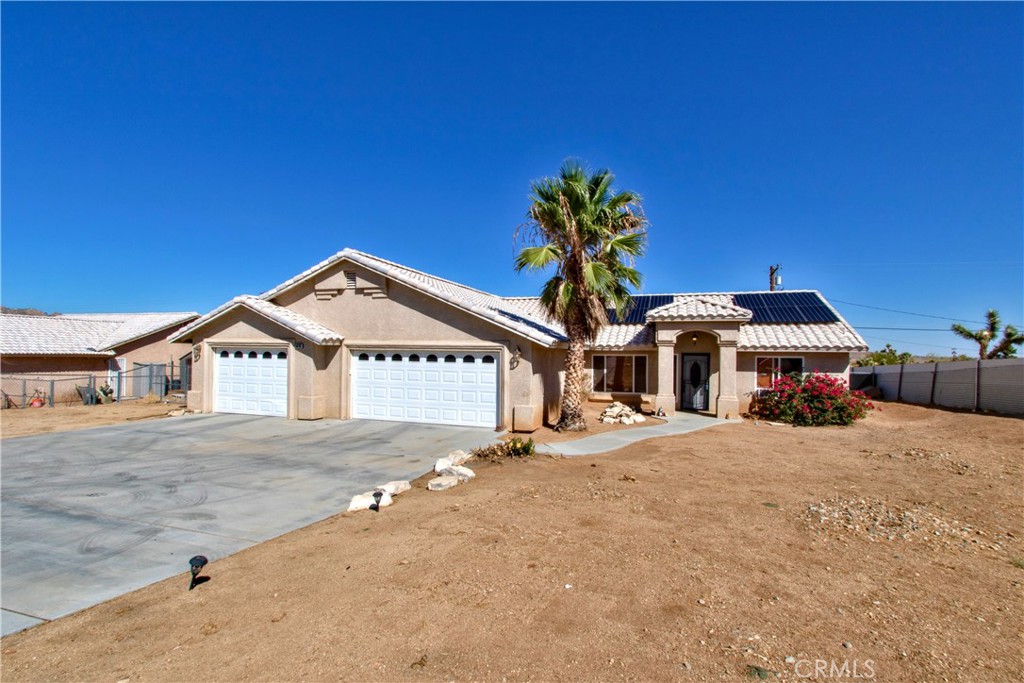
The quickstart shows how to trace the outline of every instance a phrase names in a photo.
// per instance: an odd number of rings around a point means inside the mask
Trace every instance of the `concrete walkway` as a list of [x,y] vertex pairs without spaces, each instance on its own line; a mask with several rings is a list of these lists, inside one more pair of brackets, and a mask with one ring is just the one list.
[[689,413],[680,413],[673,416],[667,416],[664,423],[653,422],[649,426],[639,427],[598,434],[573,441],[548,444],[538,444],[536,449],[537,453],[560,455],[564,457],[573,457],[598,454],[612,451],[637,442],[656,437],[675,435],[691,432],[721,424],[739,423],[739,420],[725,420]]
[[189,556],[203,554],[213,561],[258,543],[345,511],[351,497],[390,480],[415,478],[431,470],[435,459],[457,448],[468,449],[495,441],[494,430],[358,420],[309,422],[239,415],[198,415],[3,440],[2,478],[2,589],[0,593],[0,624],[5,635],[88,607],[177,574],[185,591]]

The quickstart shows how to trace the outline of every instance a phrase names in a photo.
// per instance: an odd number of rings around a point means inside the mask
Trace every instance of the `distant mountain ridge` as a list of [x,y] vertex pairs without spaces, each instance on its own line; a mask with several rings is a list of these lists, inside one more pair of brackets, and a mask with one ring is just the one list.
[[49,313],[33,308],[12,308],[4,306],[0,306],[0,313],[5,314],[9,314],[35,316],[56,316],[61,314],[57,312]]

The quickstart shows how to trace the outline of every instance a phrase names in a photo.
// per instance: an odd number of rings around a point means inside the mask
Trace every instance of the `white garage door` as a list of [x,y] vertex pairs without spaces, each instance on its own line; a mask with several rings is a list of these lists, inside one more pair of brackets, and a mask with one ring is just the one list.
[[495,427],[497,423],[498,352],[394,352],[374,351],[353,355],[352,416],[356,418],[469,426]]
[[287,417],[288,381],[288,368],[287,351],[282,349],[229,348],[216,350],[215,373],[215,392],[214,403],[216,412]]

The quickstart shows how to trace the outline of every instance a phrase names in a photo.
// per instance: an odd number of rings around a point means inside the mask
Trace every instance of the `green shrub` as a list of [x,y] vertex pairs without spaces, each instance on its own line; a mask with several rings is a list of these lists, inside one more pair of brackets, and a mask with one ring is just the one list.
[[789,423],[800,426],[846,425],[864,417],[874,406],[862,392],[850,390],[844,381],[830,375],[814,372],[804,376],[794,374],[781,377],[774,382],[772,388],[757,398],[752,407],[752,413],[755,417]]

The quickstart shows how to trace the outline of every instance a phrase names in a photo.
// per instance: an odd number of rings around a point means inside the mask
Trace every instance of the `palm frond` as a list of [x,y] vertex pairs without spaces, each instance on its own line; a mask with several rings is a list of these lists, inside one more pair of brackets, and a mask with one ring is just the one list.
[[530,271],[537,270],[542,270],[559,261],[562,256],[562,251],[554,244],[546,244],[522,249],[515,259],[515,269],[517,272],[525,269]]

